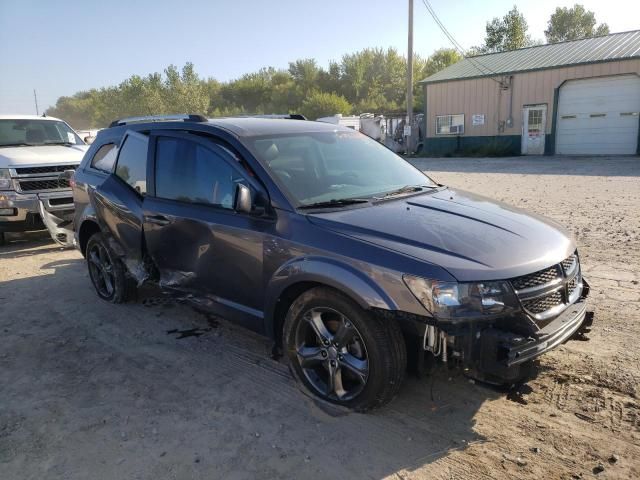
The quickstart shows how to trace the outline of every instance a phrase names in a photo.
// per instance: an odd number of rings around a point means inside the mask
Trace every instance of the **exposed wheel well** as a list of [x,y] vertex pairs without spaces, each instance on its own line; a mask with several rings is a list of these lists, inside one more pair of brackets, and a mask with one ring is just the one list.
[[81,252],[85,257],[87,244],[92,235],[101,231],[99,225],[95,222],[91,220],[85,220],[82,224],[80,228],[78,236],[80,249]]
[[274,338],[277,345],[280,345],[282,340],[282,333],[286,315],[291,305],[295,300],[297,298],[306,291],[318,286],[325,286],[324,284],[316,282],[300,282],[287,287],[282,293],[278,299],[275,309],[273,318]]

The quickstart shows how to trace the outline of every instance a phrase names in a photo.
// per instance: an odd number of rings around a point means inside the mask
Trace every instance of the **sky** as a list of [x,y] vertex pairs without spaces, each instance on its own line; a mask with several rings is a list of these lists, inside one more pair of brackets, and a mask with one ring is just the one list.
[[[163,71],[170,63],[180,67],[190,60],[200,76],[226,81],[267,66],[287,68],[288,62],[301,58],[315,58],[322,67],[346,54],[368,47],[394,47],[405,53],[407,46],[407,0],[189,0],[108,0],[0,0],[0,114],[35,114],[33,90],[37,91],[40,112],[55,103],[58,97],[71,95],[78,91],[117,84],[134,74],[142,75]],[[503,16],[515,3],[528,21],[530,35],[543,41],[547,20],[556,7],[571,6],[578,1],[594,12],[598,21],[608,23],[612,32],[640,29],[640,1],[627,0],[541,0],[525,2],[510,0],[431,0],[431,4],[442,22],[460,44],[466,48],[483,43],[486,22],[496,16]],[[428,13],[421,0],[414,0],[414,52],[426,57],[438,48],[451,46]]]

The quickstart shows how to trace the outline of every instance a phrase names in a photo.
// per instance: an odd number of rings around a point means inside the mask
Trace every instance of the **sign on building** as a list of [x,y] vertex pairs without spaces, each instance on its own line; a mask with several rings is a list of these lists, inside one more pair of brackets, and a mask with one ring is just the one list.
[[472,124],[473,126],[477,126],[484,125],[485,123],[485,114],[473,114],[472,117]]

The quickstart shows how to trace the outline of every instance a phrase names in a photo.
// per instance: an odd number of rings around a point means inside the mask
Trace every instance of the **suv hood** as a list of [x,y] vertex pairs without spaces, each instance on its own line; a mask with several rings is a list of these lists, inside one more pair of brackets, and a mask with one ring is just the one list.
[[573,253],[576,247],[572,235],[555,222],[493,200],[461,190],[445,189],[441,191],[381,202],[371,206],[328,212],[309,214],[308,218],[314,224],[439,266],[447,270],[459,281],[473,281],[507,279],[534,272],[560,262]]
[[47,146],[34,146],[0,147],[0,168],[6,168],[16,166],[28,166],[46,164],[80,163],[85,153],[88,149],[88,145],[74,145],[70,146],[58,145],[51,145]]

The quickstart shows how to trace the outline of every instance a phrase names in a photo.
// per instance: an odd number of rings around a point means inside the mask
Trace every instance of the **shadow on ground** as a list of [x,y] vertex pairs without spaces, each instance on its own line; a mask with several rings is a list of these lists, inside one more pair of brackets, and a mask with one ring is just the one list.
[[[83,260],[73,253],[61,260],[41,265],[37,276],[1,282],[0,353],[0,462],[8,478],[118,478],[201,477],[205,478],[358,477],[381,478],[403,469],[414,470],[483,438],[474,432],[474,416],[482,403],[502,394],[471,382],[453,371],[441,370],[424,380],[408,376],[398,397],[389,406],[368,415],[355,414],[322,405],[302,392],[292,380],[285,364],[269,358],[270,346],[265,339],[168,298],[154,289],[147,289],[135,304],[113,305],[100,301],[92,289]],[[24,254],[20,245],[0,248],[1,261]],[[195,329],[201,334],[179,338],[178,333]]]

